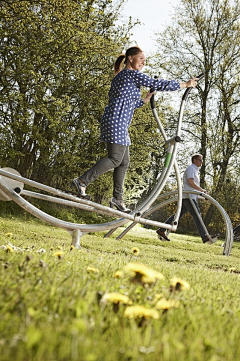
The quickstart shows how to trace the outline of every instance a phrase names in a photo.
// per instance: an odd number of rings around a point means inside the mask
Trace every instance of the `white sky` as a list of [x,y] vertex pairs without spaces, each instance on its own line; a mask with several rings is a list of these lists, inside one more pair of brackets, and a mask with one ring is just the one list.
[[139,47],[140,47],[144,50],[146,54],[151,52],[155,50],[155,42],[153,39],[155,32],[159,32],[169,23],[171,19],[170,15],[174,12],[174,8],[181,0],[127,0],[125,5],[123,6],[122,15],[125,20],[130,16],[135,20],[137,19],[141,21],[142,25],[136,26],[135,30],[132,31],[133,35],[131,40],[136,41]]

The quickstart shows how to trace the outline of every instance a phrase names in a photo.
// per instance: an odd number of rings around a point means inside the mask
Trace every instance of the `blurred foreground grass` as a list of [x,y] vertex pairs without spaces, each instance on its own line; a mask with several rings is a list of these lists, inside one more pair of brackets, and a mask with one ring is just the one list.
[[[75,360],[86,361],[146,360],[181,361],[192,360],[231,361],[240,359],[239,333],[240,309],[240,244],[234,242],[231,257],[222,256],[222,241],[218,241],[212,246],[202,244],[198,237],[171,234],[171,242],[162,242],[157,239],[155,231],[145,229],[139,226],[131,230],[123,239],[118,241],[113,238],[103,239],[104,233],[98,233],[83,236],[81,240],[82,250],[70,249],[71,239],[67,231],[46,225],[37,220],[25,221],[15,218],[0,218],[1,295],[0,300],[0,360],[29,361]],[[137,277],[133,278],[123,268],[130,263],[140,263],[163,275],[165,279],[147,283]],[[126,305],[116,299],[114,304],[106,296],[112,292],[129,297]],[[173,277],[178,277],[178,285],[187,281],[191,288],[177,290],[169,285]],[[135,317],[132,306],[144,306],[148,312]],[[119,235],[120,230],[113,235]]]

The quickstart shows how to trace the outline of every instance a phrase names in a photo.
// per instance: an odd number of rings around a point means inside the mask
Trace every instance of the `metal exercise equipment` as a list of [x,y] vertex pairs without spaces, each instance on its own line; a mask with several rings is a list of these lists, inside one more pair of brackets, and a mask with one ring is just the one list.
[[[183,95],[180,108],[176,133],[173,137],[168,139],[157,113],[153,94],[151,101],[152,112],[167,146],[167,152],[163,169],[161,174],[154,188],[144,201],[134,210],[129,214],[125,213],[73,195],[28,179],[21,176],[16,170],[9,168],[0,168],[0,201],[13,201],[28,212],[38,218],[50,224],[67,230],[72,237],[72,245],[76,248],[80,248],[80,237],[87,233],[110,230],[104,237],[109,237],[116,229],[130,222],[132,222],[118,237],[118,239],[122,238],[132,227],[138,223],[156,227],[164,227],[170,232],[176,231],[181,210],[182,196],[182,187],[180,174],[176,159],[178,143],[181,141],[180,136],[184,108],[189,94],[193,88],[188,88]],[[99,224],[80,224],[64,221],[54,217],[42,211],[30,203],[24,198],[34,198],[54,203],[111,216],[118,218],[110,222]],[[223,254],[229,256],[231,252],[233,240],[233,230],[231,222],[227,214],[217,201],[208,195],[196,192],[204,197],[218,209],[225,223],[226,229],[226,235]],[[172,225],[147,219],[145,218],[156,210],[168,204],[177,201],[177,209],[175,213],[175,217]],[[173,168],[175,171],[178,191],[160,195]],[[42,191],[51,195],[30,191],[24,190],[24,184]],[[170,198],[159,204],[151,208],[156,199],[160,200],[165,198],[166,196],[170,196]],[[204,77],[204,73],[196,77],[200,80]]]

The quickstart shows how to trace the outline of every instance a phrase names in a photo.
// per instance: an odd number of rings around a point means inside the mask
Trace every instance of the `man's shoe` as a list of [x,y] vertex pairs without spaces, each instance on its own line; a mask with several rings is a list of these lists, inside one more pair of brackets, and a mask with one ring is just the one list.
[[110,208],[114,208],[114,207],[118,210],[126,213],[130,213],[131,211],[132,210],[126,207],[125,206],[123,202],[123,201],[118,200],[113,197],[110,202]]
[[169,241],[170,241],[170,240],[164,232],[160,229],[159,228],[156,232],[158,236],[159,239],[161,240],[165,239],[163,240]]
[[210,236],[211,238],[211,240],[208,236],[203,239],[203,243],[205,244],[206,243],[211,245],[212,244],[216,242],[217,240],[217,236],[218,238],[219,234],[215,234]]
[[85,193],[86,188],[86,184],[82,182],[79,178],[75,178],[75,180],[74,178],[71,184],[71,188],[73,188],[75,186],[77,189],[79,196],[85,199],[90,200],[91,200],[91,196]]

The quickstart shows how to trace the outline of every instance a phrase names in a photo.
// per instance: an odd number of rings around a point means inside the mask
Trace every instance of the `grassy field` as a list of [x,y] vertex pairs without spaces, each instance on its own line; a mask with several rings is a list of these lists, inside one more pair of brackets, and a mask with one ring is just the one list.
[[[136,227],[118,242],[113,238],[104,239],[103,234],[97,233],[83,236],[81,240],[82,250],[70,249],[71,239],[67,231],[46,225],[36,220],[25,221],[15,218],[0,218],[0,257],[1,261],[0,336],[1,360],[26,361],[30,360],[43,361],[61,360],[98,361],[134,360],[193,361],[197,360],[226,361],[240,360],[240,345],[239,340],[240,322],[240,244],[234,242],[231,257],[222,256],[222,240],[217,241],[214,245],[203,245],[199,237],[171,234],[171,242],[162,242],[156,238],[156,231]],[[114,235],[120,234],[120,229]]]

